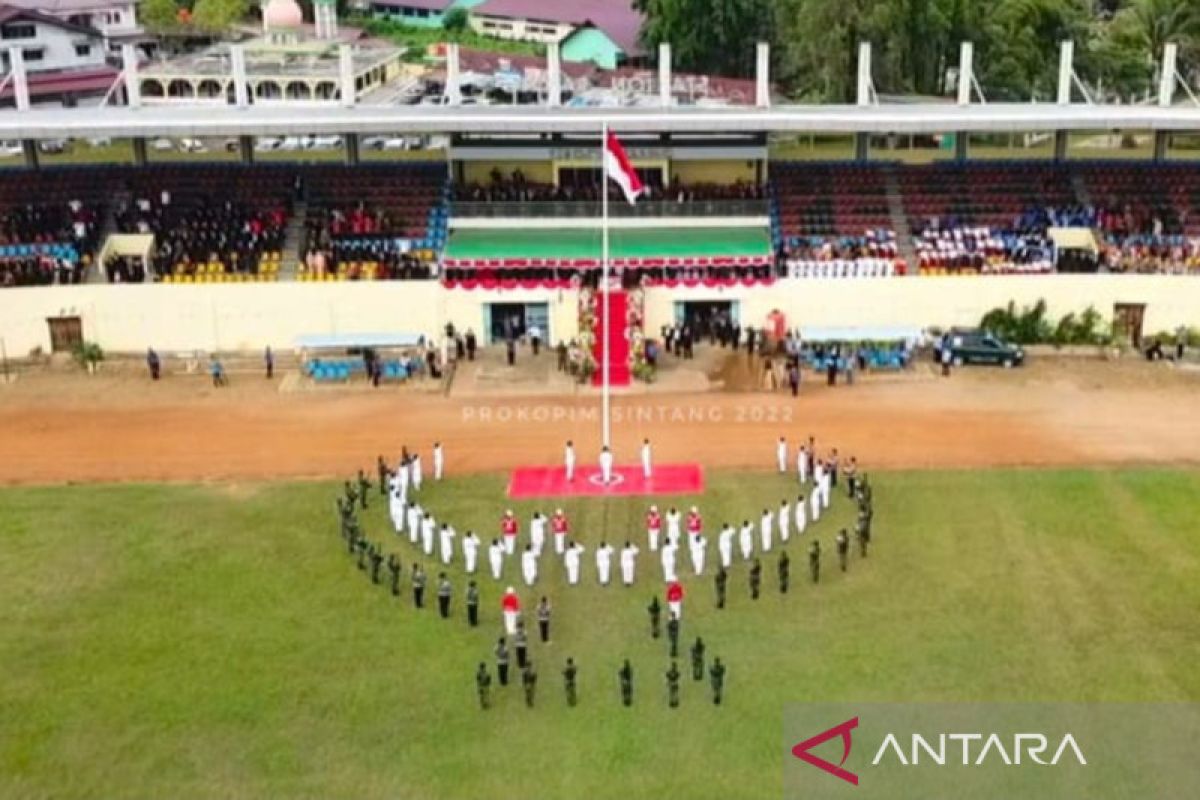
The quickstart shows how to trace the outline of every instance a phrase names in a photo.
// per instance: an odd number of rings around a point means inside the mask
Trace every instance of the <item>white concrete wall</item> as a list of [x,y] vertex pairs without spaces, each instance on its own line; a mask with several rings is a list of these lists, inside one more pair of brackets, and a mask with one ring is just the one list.
[[[552,341],[576,334],[577,296],[573,290],[521,290],[502,293],[443,289],[433,282],[380,282],[181,285],[93,285],[0,290],[0,331],[10,356],[23,356],[36,346],[49,350],[48,316],[80,315],[85,337],[112,351],[139,351],[150,345],[162,351],[258,349],[265,344],[287,349],[296,336],[304,333],[397,331],[436,334],[448,320],[483,334],[483,304],[490,302],[549,302]],[[773,308],[785,312],[790,326],[901,325],[923,326],[977,323],[983,312],[1014,299],[1021,306],[1046,298],[1053,316],[1080,311],[1091,303],[1108,319],[1116,302],[1146,303],[1145,330],[1150,333],[1183,325],[1200,325],[1200,276],[1032,276],[785,280],[768,287],[729,290],[655,289],[647,292],[647,325],[651,331],[672,320],[674,300],[739,300],[743,323],[762,322]]]
[[651,331],[674,320],[673,302],[680,300],[740,300],[742,324],[766,324],[766,315],[776,308],[786,314],[789,326],[909,325],[921,327],[977,324],[984,312],[1013,300],[1021,307],[1045,298],[1050,316],[1055,318],[1094,305],[1105,319],[1111,319],[1114,303],[1146,303],[1144,330],[1148,333],[1171,329],[1181,324],[1200,325],[1200,276],[1045,275],[1029,276],[902,277],[865,279],[793,279],[778,281],[774,286],[728,290],[692,289],[656,290],[647,293],[646,323]]
[[277,348],[289,348],[296,336],[307,333],[408,332],[436,335],[449,320],[462,330],[472,327],[483,336],[484,302],[549,303],[551,339],[575,333],[578,301],[575,291],[517,290],[501,294],[464,290],[446,291],[434,282],[286,283],[190,285],[91,285],[0,290],[0,332],[10,356],[23,356],[36,347],[49,351],[48,316],[80,316],[85,337],[112,351],[142,351],[149,345],[165,352],[185,350],[251,350],[269,344]]

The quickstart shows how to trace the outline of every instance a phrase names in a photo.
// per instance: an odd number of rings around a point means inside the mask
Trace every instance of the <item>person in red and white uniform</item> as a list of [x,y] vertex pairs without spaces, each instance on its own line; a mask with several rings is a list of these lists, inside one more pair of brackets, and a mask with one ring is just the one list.
[[507,635],[515,635],[517,630],[517,625],[520,615],[520,601],[513,587],[508,586],[502,598],[502,612],[505,630]]
[[501,532],[506,554],[511,556],[515,553],[516,545],[519,529],[519,522],[511,509],[506,511],[501,521]]
[[697,506],[692,506],[687,516],[686,524],[689,540],[698,537],[702,534],[703,526],[703,520]]
[[551,525],[556,553],[561,556],[566,552],[567,537],[569,532],[569,521],[561,508],[556,510],[554,514],[551,518]]
[[662,518],[658,510],[656,505],[652,505],[646,515],[646,525],[650,552],[657,551],[658,547],[659,536],[662,528]]
[[682,604],[684,596],[684,591],[682,585],[677,581],[673,581],[668,584],[666,591],[666,597],[669,615],[680,620],[682,619]]

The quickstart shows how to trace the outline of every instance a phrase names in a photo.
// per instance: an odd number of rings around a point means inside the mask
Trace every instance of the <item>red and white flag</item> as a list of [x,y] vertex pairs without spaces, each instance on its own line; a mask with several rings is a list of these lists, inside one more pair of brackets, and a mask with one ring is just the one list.
[[646,191],[646,190],[619,141],[613,133],[608,132],[604,148],[604,166],[606,174],[620,186],[627,200],[631,205],[635,204],[637,197]]

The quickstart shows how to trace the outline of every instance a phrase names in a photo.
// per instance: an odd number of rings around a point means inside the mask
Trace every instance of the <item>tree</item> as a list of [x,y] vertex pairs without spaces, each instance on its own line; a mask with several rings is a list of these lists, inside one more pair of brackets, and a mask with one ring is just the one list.
[[448,31],[457,33],[466,30],[469,21],[466,9],[456,6],[448,10],[443,17],[443,28]]
[[208,31],[219,32],[227,30],[246,16],[248,9],[247,0],[196,0],[193,12],[193,21],[196,26]]
[[177,18],[179,7],[174,0],[143,0],[138,9],[138,15],[142,24],[150,30],[166,30],[174,27],[179,23]]
[[654,51],[661,42],[671,44],[673,66],[682,71],[749,77],[754,73],[756,43],[760,41],[770,42],[776,34],[774,2],[770,0],[633,0],[633,7],[644,15],[640,39],[646,50]]

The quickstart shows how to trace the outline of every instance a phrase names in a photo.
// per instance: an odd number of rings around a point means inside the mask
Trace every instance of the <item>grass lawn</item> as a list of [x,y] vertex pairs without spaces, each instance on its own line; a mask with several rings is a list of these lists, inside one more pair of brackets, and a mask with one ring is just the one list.
[[[831,538],[853,512],[844,497],[814,530],[827,553],[821,585],[809,585],[803,545],[792,539],[792,593],[776,592],[774,555],[766,562],[763,599],[750,601],[743,566],[731,575],[729,608],[715,611],[710,578],[688,578],[683,640],[700,635],[729,666],[725,706],[715,708],[685,662],[681,709],[665,704],[666,643],[649,639],[645,604],[659,588],[657,563],[642,555],[637,589],[596,587],[591,548],[585,557],[585,586],[568,588],[552,560],[541,578],[555,608],[553,645],[531,647],[540,675],[536,709],[525,708],[518,686],[494,690],[495,707],[483,714],[476,704],[473,671],[490,653],[499,625],[499,588],[484,578],[483,627],[465,626],[459,576],[453,621],[412,609],[407,585],[399,602],[355,569],[335,528],[332,484],[74,486],[0,490],[0,797],[134,797],[509,798],[778,797],[782,760],[779,745],[783,704],[810,701],[998,700],[1200,701],[1200,646],[1195,615],[1200,603],[1200,545],[1191,498],[1200,495],[1200,471],[1015,471],[876,474],[876,536],[869,560],[853,559],[848,575],[836,572]],[[715,526],[776,504],[793,483],[775,474],[713,473],[700,503],[715,546]],[[429,508],[492,537],[503,501],[504,476],[452,480],[425,491]],[[618,500],[563,503],[586,544],[641,532],[642,501]],[[374,495],[364,523],[370,536],[401,552],[406,578],[415,553],[386,529],[383,504]],[[567,709],[559,670],[569,654],[580,664],[580,706]],[[635,707],[621,708],[615,670],[625,656],[635,667]],[[524,524],[535,504],[515,503]]]

